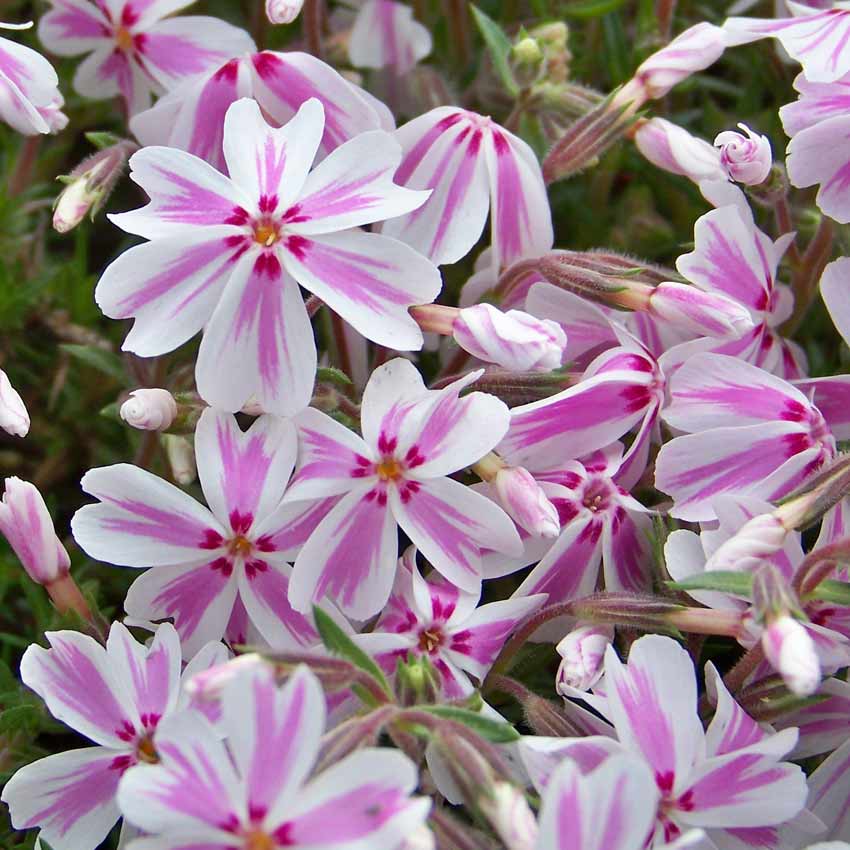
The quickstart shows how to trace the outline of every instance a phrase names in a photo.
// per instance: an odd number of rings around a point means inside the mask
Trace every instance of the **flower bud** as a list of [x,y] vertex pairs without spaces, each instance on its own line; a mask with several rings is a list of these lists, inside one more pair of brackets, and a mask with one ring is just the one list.
[[399,659],[397,663],[395,681],[395,689],[399,704],[409,706],[420,704],[433,704],[440,701],[442,690],[442,677],[427,655],[405,659]]
[[632,97],[639,91],[637,97],[640,103],[661,98],[680,82],[695,73],[703,70],[713,64],[724,52],[726,45],[726,35],[723,29],[706,22],[702,22],[690,27],[664,47],[646,59],[638,68],[632,81],[626,85],[622,91],[630,90]]
[[132,391],[129,397],[122,405],[119,412],[122,419],[132,427],[143,430],[165,430],[170,427],[177,414],[177,403],[169,391],[159,388],[144,388]]
[[740,337],[754,327],[750,312],[739,303],[722,295],[705,292],[696,286],[672,282],[663,282],[652,291],[649,302],[649,312],[676,327],[702,336],[715,337]]
[[555,539],[560,533],[560,522],[557,510],[532,475],[524,467],[512,467],[506,466],[499,470],[491,482],[500,505],[516,523],[530,534]]
[[730,179],[745,185],[755,185],[763,183],[770,173],[772,165],[772,152],[770,142],[766,136],[756,134],[743,123],[737,124],[748,136],[732,131],[723,131],[715,138],[714,145],[720,149],[720,163]]
[[542,47],[536,38],[526,35],[512,46],[510,54],[510,65],[515,79],[521,88],[529,88],[540,76],[545,56]]
[[533,850],[538,836],[538,826],[537,821],[529,806],[524,793],[515,785],[505,782],[497,782],[493,787],[490,794],[483,796],[480,801],[480,808],[507,850]]
[[496,364],[509,371],[550,371],[560,367],[567,340],[563,329],[554,321],[536,318],[522,311],[512,310],[505,313],[488,304],[481,304],[462,309],[453,322],[453,338],[462,348],[479,359]]
[[197,476],[197,469],[194,449],[192,444],[185,436],[166,434],[162,438],[166,454],[174,479],[177,483],[185,486],[194,482]]
[[56,535],[52,520],[42,497],[35,485],[13,477],[5,480],[5,490],[0,507],[0,530],[6,538],[32,580],[39,584],[47,585],[69,574],[70,560],[66,550]]
[[30,421],[28,413],[21,397],[12,386],[5,372],[0,369],[0,428],[12,435],[22,437],[26,436],[30,427]]
[[750,519],[731,537],[719,546],[707,561],[705,567],[705,571],[750,571],[755,569],[759,563],[776,553],[783,547],[788,531],[774,514],[762,514]]
[[726,178],[726,173],[720,164],[720,152],[707,142],[692,135],[683,128],[665,119],[656,117],[642,124],[637,130],[634,136],[634,142],[645,158],[658,167],[671,173],[685,176],[697,183],[703,180],[721,180]]
[[298,16],[303,6],[304,0],[266,0],[265,5],[266,16],[272,24],[288,24],[293,22]]
[[185,690],[191,701],[201,703],[217,702],[228,683],[243,672],[257,669],[274,667],[257,653],[248,653],[201,671],[192,676],[185,685]]
[[817,690],[821,679],[820,663],[811,637],[801,622],[787,614],[770,621],[762,635],[762,645],[766,656],[771,665],[779,672],[789,690],[799,696],[809,696]]
[[562,660],[556,676],[556,690],[562,694],[564,686],[584,691],[592,687],[600,678],[604,669],[604,657],[607,646],[612,643],[614,636],[614,627],[607,625],[580,625],[567,634],[557,645],[556,649]]

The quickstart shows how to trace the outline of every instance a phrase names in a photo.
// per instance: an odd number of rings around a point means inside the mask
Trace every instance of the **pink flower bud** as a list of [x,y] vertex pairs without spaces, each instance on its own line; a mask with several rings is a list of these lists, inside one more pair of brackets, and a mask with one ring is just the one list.
[[638,149],[646,159],[658,167],[671,173],[685,176],[697,183],[702,180],[721,180],[726,178],[726,173],[720,163],[720,152],[707,142],[692,135],[685,129],[665,119],[656,117],[645,122],[635,133],[634,140]]
[[560,534],[560,523],[557,510],[548,498],[532,475],[524,467],[504,467],[497,472],[492,482],[497,498],[502,507],[515,521],[520,526],[532,535],[553,538]]
[[177,414],[177,404],[171,393],[164,389],[156,388],[143,388],[131,392],[129,397],[122,405],[120,409],[120,417],[132,427],[143,430],[166,430],[173,422]]
[[570,632],[557,644],[556,649],[562,659],[556,678],[556,689],[561,693],[563,686],[585,691],[594,685],[602,675],[604,667],[604,657],[607,646],[612,643],[614,636],[614,627],[607,625],[587,625],[577,627]]
[[15,436],[24,437],[29,432],[30,422],[28,413],[21,397],[12,386],[5,372],[0,369],[0,427],[6,432]]
[[726,45],[726,34],[722,28],[703,22],[690,27],[663,48],[650,56],[640,65],[634,76],[634,81],[641,87],[645,99],[657,99],[664,96],[677,84],[691,75],[712,65],[724,52]]
[[821,679],[820,665],[812,638],[802,623],[789,615],[783,615],[770,622],[762,635],[762,645],[766,656],[771,665],[779,672],[789,690],[799,696],[809,696],[817,690]]
[[740,337],[754,327],[752,317],[746,307],[722,295],[706,292],[694,286],[672,282],[663,282],[656,287],[650,297],[649,312],[676,327],[704,336],[713,337]]
[[266,0],[265,9],[268,20],[273,24],[288,24],[293,22],[298,16],[303,6],[304,0]]
[[560,367],[567,336],[558,324],[550,320],[538,319],[522,311],[512,310],[505,313],[488,304],[480,304],[475,306],[462,309],[453,323],[453,335],[456,342],[465,350],[479,359],[496,364],[509,371],[550,371]]
[[759,563],[782,549],[788,532],[778,518],[772,514],[761,514],[747,521],[734,535],[719,546],[707,561],[705,567],[705,571],[750,571],[755,569]]
[[756,134],[743,123],[737,124],[747,135],[731,131],[723,131],[715,138],[714,145],[720,149],[720,162],[729,178],[745,185],[756,185],[766,181],[772,166],[772,152],[770,142],[766,136]]
[[507,850],[534,850],[538,835],[537,821],[526,800],[525,794],[515,785],[505,782],[498,782],[493,787],[490,793],[482,796],[479,801],[480,807]]
[[5,492],[0,503],[0,529],[15,552],[32,580],[44,586],[68,574],[70,562],[67,552],[55,533],[52,520],[41,495],[35,486],[16,477],[5,480]]

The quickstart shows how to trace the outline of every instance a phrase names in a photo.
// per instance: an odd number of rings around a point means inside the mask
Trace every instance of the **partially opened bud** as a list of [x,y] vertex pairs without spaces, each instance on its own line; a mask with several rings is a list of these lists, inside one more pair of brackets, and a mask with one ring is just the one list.
[[774,514],[762,514],[750,519],[731,537],[719,546],[707,561],[705,567],[705,571],[750,571],[756,568],[759,563],[779,551],[784,545],[788,530]]
[[0,529],[15,552],[32,580],[39,584],[47,585],[68,574],[70,562],[67,552],[55,533],[52,520],[42,497],[35,485],[15,477],[5,480],[5,492],[0,503]]
[[560,534],[560,522],[557,510],[534,478],[525,468],[506,466],[499,470],[491,482],[500,505],[518,525],[532,535],[553,538]]
[[492,787],[492,793],[481,798],[480,809],[503,843],[507,850],[533,850],[538,836],[538,828],[537,821],[529,806],[524,793],[515,785],[505,782],[498,782]]
[[460,310],[453,323],[453,338],[462,348],[479,359],[496,364],[509,371],[550,371],[560,367],[567,340],[563,329],[554,321],[537,318],[517,309],[503,312],[488,304],[480,304]]
[[177,403],[169,391],[159,388],[143,388],[132,391],[129,397],[122,405],[119,412],[122,419],[132,427],[143,430],[166,430],[173,422],[177,414]]
[[767,659],[782,677],[788,689],[798,696],[808,696],[814,693],[820,684],[821,676],[820,664],[812,638],[801,622],[789,615],[783,615],[769,622],[762,635],[762,645]]
[[562,659],[556,678],[556,688],[560,694],[564,686],[584,691],[592,687],[601,677],[604,667],[604,657],[607,646],[612,643],[614,636],[614,627],[609,625],[583,625],[577,627],[570,632],[557,644],[556,649]]
[[162,438],[166,454],[174,479],[177,483],[185,486],[194,482],[197,476],[197,467],[194,449],[192,444],[186,437],[172,434],[166,434]]
[[726,178],[726,172],[720,164],[720,152],[707,142],[692,135],[685,129],[665,119],[656,117],[642,124],[635,133],[634,141],[639,151],[653,164],[671,173],[685,176],[696,183],[707,179],[721,180]]
[[740,337],[755,326],[749,311],[739,303],[722,295],[706,292],[694,286],[675,282],[663,282],[652,291],[649,302],[649,312],[676,327],[702,336],[715,337]]
[[0,428],[13,436],[24,437],[28,433],[30,426],[30,419],[22,398],[12,386],[5,372],[0,369]]
[[747,135],[731,131],[723,131],[715,138],[714,145],[720,148],[720,162],[729,178],[745,185],[755,185],[763,183],[770,173],[772,165],[772,152],[770,142],[766,136],[757,134],[744,124],[737,124]]
[[265,9],[268,20],[273,24],[288,24],[293,22],[298,16],[304,3],[304,0],[266,0]]

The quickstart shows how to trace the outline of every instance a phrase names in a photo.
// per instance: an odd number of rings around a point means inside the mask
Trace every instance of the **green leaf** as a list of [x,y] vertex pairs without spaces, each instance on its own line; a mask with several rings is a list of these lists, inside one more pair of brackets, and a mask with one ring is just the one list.
[[388,695],[392,694],[384,673],[371,657],[354,643],[328,614],[317,606],[313,606],[313,610],[316,626],[325,648],[330,652],[347,660],[374,678]]
[[812,591],[808,594],[808,598],[820,600],[846,606],[850,606],[850,583],[833,580],[824,580]]
[[4,710],[0,716],[0,734],[8,734],[18,732],[35,733],[41,725],[42,713],[38,706],[31,704],[23,704]]
[[518,93],[519,89],[508,61],[512,46],[510,41],[499,25],[491,18],[474,5],[470,4],[471,11],[477,26],[485,42],[495,70],[509,94],[515,97]]
[[92,131],[85,134],[86,139],[94,146],[99,149],[104,149],[115,145],[122,141],[120,137],[108,132]]
[[668,587],[684,591],[699,590],[704,590],[728,593],[743,596],[749,596],[752,588],[752,574],[733,571],[718,571],[705,572],[679,582],[667,582]]
[[624,5],[627,0],[579,0],[579,2],[564,4],[561,8],[561,13],[566,16],[582,19],[590,19],[603,16],[618,9]]
[[113,352],[94,346],[71,344],[62,344],[59,348],[78,359],[90,367],[117,380],[121,384],[125,384],[128,378],[121,357]]
[[343,371],[334,367],[318,367],[316,377],[317,382],[331,383],[343,387],[352,386],[353,383],[350,377]]
[[483,716],[479,713],[453,706],[445,705],[430,705],[426,706],[417,706],[417,710],[423,711],[441,718],[463,724],[480,736],[491,743],[512,743],[521,737],[510,723],[497,721]]

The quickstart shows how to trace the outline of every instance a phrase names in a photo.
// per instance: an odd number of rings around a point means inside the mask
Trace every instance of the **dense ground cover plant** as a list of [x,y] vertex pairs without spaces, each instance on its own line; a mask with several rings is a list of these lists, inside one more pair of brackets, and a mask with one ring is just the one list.
[[0,50],[0,472],[5,480],[0,508],[0,757],[3,848],[171,850],[632,850],[668,848],[795,850],[850,847],[850,295],[850,5],[839,2],[701,4],[682,0],[412,0],[207,0],[48,0],[6,4]]

